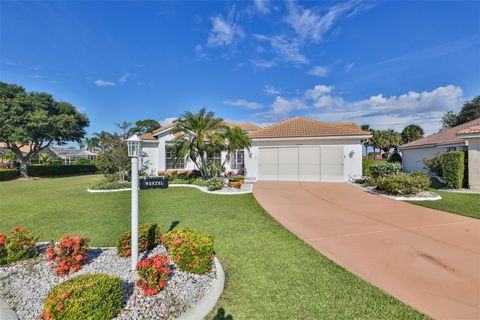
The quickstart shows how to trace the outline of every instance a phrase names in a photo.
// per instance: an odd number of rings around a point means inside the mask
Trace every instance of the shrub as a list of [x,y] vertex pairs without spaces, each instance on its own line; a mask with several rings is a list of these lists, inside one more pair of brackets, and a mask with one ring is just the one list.
[[244,176],[240,175],[235,175],[233,176],[229,176],[228,178],[230,183],[231,182],[238,182],[242,180],[244,180]]
[[[157,245],[159,244],[161,235],[160,229],[157,224],[143,224],[139,226],[139,252],[153,249]],[[118,237],[116,241],[117,255],[122,257],[126,257],[131,255],[131,231],[125,231]]]
[[45,301],[42,317],[41,319],[48,320],[58,319],[67,320],[87,319],[106,320],[113,318],[121,312],[123,300],[122,279],[104,274],[86,274],[74,277],[54,287],[48,295]]
[[94,173],[98,170],[95,165],[78,165],[73,165],[30,165],[28,168],[28,175],[33,176],[52,176],[69,175],[80,174]]
[[222,178],[217,177],[212,179],[207,182],[207,187],[209,191],[213,191],[222,189],[224,186],[224,182]]
[[140,278],[136,283],[138,287],[143,290],[144,295],[154,295],[161,291],[166,284],[168,275],[170,272],[169,264],[169,260],[167,256],[156,255],[140,261],[137,265],[137,272]]
[[393,163],[383,162],[381,163],[372,165],[369,167],[370,173],[372,178],[375,178],[387,175],[398,174],[403,166],[399,163]]
[[95,190],[113,190],[117,189],[130,188],[131,186],[130,182],[128,182],[110,181],[106,179],[103,179],[90,186],[90,189]]
[[19,173],[20,172],[16,169],[0,169],[0,181],[2,181],[14,179],[18,177]]
[[423,159],[423,163],[424,163],[428,170],[436,175],[441,177],[443,176],[442,163],[442,154],[438,153],[437,153],[431,158],[427,159]]
[[162,235],[162,242],[168,249],[170,256],[176,264],[181,270],[197,274],[203,274],[211,269],[212,263],[214,257],[213,238],[209,235],[191,229],[183,228],[177,228]]
[[390,163],[396,163],[394,162],[402,163],[402,159],[401,155],[397,152],[394,152],[388,159],[387,161]]
[[443,175],[443,178],[446,184],[447,188],[461,189],[462,185],[464,176],[464,153],[460,151],[455,151],[443,154],[441,159]]
[[378,177],[375,181],[379,190],[382,190],[389,194],[396,195],[406,195],[415,194],[420,191],[425,190],[429,187],[431,182],[429,177],[424,173],[397,173],[399,174],[385,175],[387,176]]
[[0,265],[5,264],[6,262],[7,257],[6,242],[5,235],[2,233],[0,233]]
[[5,245],[7,253],[6,262],[8,263],[31,257],[35,255],[35,251],[34,248],[38,239],[27,229],[22,227],[15,227],[10,234],[6,237],[5,241]]
[[51,243],[47,248],[47,258],[51,266],[56,268],[54,270],[59,277],[79,270],[86,258],[88,251],[90,238],[83,238],[79,236],[74,236],[64,235],[59,240],[57,244]]
[[93,161],[90,160],[86,158],[77,158],[75,161],[75,165],[94,165]]
[[366,177],[372,176],[371,175],[370,170],[370,166],[374,165],[379,163],[379,161],[366,159],[362,161],[362,175]]

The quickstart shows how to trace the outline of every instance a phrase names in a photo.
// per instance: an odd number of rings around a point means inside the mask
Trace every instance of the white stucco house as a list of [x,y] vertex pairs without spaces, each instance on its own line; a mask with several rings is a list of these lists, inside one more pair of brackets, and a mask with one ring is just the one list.
[[480,159],[479,155],[480,151],[480,118],[479,118],[463,124],[417,140],[400,146],[399,148],[402,153],[402,158],[403,170],[408,172],[421,171],[425,172],[428,171],[423,162],[424,159],[432,158],[436,154],[451,151],[463,151],[468,152],[469,180],[470,188],[480,190]]
[[[239,127],[248,133],[252,141],[252,146],[249,150],[238,150],[226,166],[226,171],[234,171],[241,170],[248,179],[270,181],[303,181],[326,182],[344,182],[360,177],[362,173],[362,141],[371,137],[370,133],[362,130],[353,123],[331,123],[296,117],[262,128],[250,123],[236,123],[224,120],[225,125]],[[170,170],[192,170],[196,167],[190,160],[184,159],[175,163],[169,150],[169,143],[176,137],[172,134],[173,124],[141,136],[143,153],[142,166],[148,174],[160,175]],[[227,153],[222,152],[210,157],[213,162],[222,163]]]

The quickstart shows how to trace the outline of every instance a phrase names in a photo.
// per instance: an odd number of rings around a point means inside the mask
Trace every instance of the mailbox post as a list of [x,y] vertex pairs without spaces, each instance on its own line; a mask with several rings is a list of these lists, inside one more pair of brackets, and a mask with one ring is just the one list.
[[140,155],[141,143],[141,139],[136,135],[134,135],[127,140],[128,152],[129,157],[131,157],[131,229],[131,270],[134,271],[136,270],[136,265],[138,261],[138,203],[138,159]]

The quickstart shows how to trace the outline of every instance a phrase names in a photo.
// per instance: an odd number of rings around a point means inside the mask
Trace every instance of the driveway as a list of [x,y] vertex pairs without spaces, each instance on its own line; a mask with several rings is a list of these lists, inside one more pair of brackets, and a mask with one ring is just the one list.
[[258,182],[254,186],[253,193],[257,200],[269,214],[288,229],[326,256],[355,274],[422,312],[436,319],[480,319],[480,220],[447,213],[373,195],[349,184],[336,183]]

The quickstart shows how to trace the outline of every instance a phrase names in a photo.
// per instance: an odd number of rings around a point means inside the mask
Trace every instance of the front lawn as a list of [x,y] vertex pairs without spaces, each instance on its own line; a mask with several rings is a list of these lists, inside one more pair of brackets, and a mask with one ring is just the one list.
[[436,201],[411,201],[410,203],[426,207],[440,210],[461,215],[475,218],[480,219],[480,194],[471,194],[448,192],[437,190],[431,190],[440,195],[443,199]]
[[[225,292],[217,306],[218,313],[216,319],[228,319],[230,314],[233,319],[418,319],[424,316],[338,266],[279,225],[259,206],[252,195],[225,196],[206,194],[194,189],[182,188],[173,188],[164,190],[149,190],[140,192],[141,223],[159,222],[165,231],[173,224],[191,227],[214,235],[217,254],[225,268],[227,277]],[[114,246],[116,236],[130,225],[130,192],[108,193],[87,193],[85,189],[101,176],[79,176],[67,178],[42,179],[35,181],[12,181],[0,183],[0,231],[20,225],[27,227],[46,241],[58,238],[64,232],[92,236],[92,246]]]

